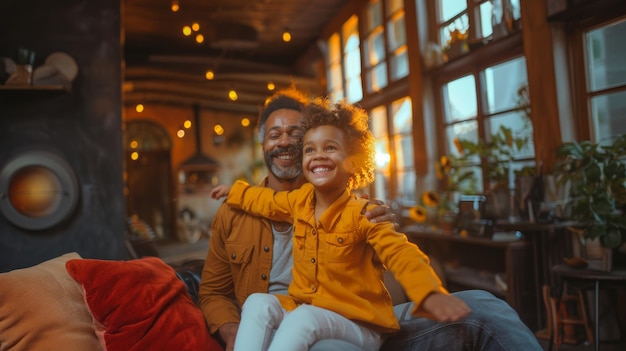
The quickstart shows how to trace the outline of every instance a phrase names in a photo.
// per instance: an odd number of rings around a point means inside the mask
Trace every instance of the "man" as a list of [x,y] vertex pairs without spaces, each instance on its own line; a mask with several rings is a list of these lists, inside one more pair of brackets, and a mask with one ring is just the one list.
[[[226,351],[232,351],[240,319],[240,307],[250,294],[257,292],[286,294],[291,278],[292,257],[291,223],[273,223],[268,220],[248,215],[223,204],[219,209],[213,222],[210,241],[199,293],[199,303],[211,333],[219,336],[226,346]],[[534,336],[506,303],[485,292],[462,292],[455,295],[464,300],[473,311],[466,319],[453,323],[440,323],[424,318],[415,318],[409,315],[410,305],[404,304],[396,307],[402,329],[399,333],[389,338],[382,348],[389,350],[452,350],[456,349],[531,350],[541,350]],[[260,113],[259,133],[266,165],[269,172],[262,185],[279,191],[299,188],[305,181],[302,175],[299,144],[303,135],[300,111],[308,101],[301,92],[291,91],[276,93]],[[342,351],[359,350],[352,345],[339,340],[325,340],[314,344],[310,351]],[[385,213],[388,207],[380,206],[371,213],[365,214],[373,221],[393,221],[393,214]]]

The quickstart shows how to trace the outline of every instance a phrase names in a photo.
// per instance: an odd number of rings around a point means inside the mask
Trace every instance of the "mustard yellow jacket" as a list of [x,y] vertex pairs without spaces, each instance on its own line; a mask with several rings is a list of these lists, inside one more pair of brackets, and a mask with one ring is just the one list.
[[273,252],[273,236],[270,221],[234,208],[224,203],[219,208],[212,224],[208,250],[199,291],[199,304],[211,333],[215,333],[225,323],[240,323],[240,307],[251,293],[267,293],[268,291]]
[[289,287],[289,297],[279,297],[284,308],[291,309],[298,304],[306,303],[328,309],[382,332],[393,332],[399,330],[399,324],[394,315],[391,298],[383,283],[383,267],[378,262],[389,268],[415,305],[414,314],[425,297],[434,292],[447,293],[440,280],[429,264],[429,259],[417,246],[409,242],[404,234],[395,231],[392,223],[371,223],[363,214],[368,201],[357,199],[347,191],[328,208],[316,223],[314,215],[314,190],[312,184],[305,184],[298,190],[278,192],[268,188],[250,186],[244,182],[236,182],[231,189],[227,200],[228,204],[256,215],[283,222],[292,219],[294,224],[293,264],[293,280]]

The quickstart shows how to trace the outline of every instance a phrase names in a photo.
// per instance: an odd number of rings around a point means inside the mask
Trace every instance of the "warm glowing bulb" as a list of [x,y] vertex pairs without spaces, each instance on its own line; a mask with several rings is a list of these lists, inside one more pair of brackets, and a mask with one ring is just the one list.
[[248,127],[250,124],[250,120],[251,119],[243,117],[241,121],[241,125],[244,127]]
[[284,42],[288,42],[291,41],[291,33],[289,31],[285,31],[284,33],[283,31],[282,38]]
[[173,1],[172,2],[171,7],[171,11],[174,12],[178,12],[180,8],[179,2],[175,0]]
[[275,84],[273,82],[269,82],[267,85],[267,89],[271,91],[273,91],[275,88]]
[[139,157],[139,153],[135,151],[136,152],[132,152],[130,156],[132,160],[136,161],[136,159],[137,161]]
[[229,97],[232,101],[236,101],[238,99],[238,95],[236,91],[234,90],[230,90],[228,94]]
[[202,34],[198,34],[197,36],[196,34],[196,42],[199,43],[199,44],[204,42],[204,36]]
[[192,123],[190,120],[185,120],[183,124],[183,125],[185,129],[189,129],[191,127]]
[[186,36],[190,36],[192,31],[190,27],[191,26],[184,26],[182,29],[183,34]]
[[135,109],[136,109],[137,112],[140,113],[144,111],[144,105],[142,104],[137,104]]
[[138,141],[134,140],[133,139],[130,143],[130,148],[133,149],[137,149],[138,145]]
[[205,78],[208,80],[213,80],[215,76],[214,72],[211,70],[207,70],[205,74]]
[[195,30],[195,32],[199,31],[200,27],[200,26],[198,22],[194,22],[191,27],[194,32]]
[[181,129],[177,131],[177,137],[179,138],[183,138],[185,135],[185,131],[182,129]]
[[224,129],[222,125],[218,124],[217,123],[214,127],[214,131],[217,136],[223,135],[224,131]]

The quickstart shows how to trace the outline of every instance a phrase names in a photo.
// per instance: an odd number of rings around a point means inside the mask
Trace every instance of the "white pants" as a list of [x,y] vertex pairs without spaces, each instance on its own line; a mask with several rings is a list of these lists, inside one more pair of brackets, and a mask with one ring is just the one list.
[[383,341],[381,334],[358,324],[334,312],[321,308],[309,305],[301,305],[292,311],[288,312],[284,310],[275,296],[270,294],[257,293],[250,295],[242,307],[242,316],[234,347],[234,351],[266,351],[306,351],[317,341],[325,339],[341,339],[353,344],[365,351],[378,351]]

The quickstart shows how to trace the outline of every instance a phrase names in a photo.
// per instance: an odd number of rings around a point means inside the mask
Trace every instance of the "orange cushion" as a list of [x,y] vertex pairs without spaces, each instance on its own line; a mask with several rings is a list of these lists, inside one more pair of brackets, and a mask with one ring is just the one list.
[[125,261],[112,261],[89,259],[71,260],[66,263],[67,270],[72,277],[83,286],[86,301],[96,322],[96,331],[103,345],[107,351],[159,350],[196,351],[204,350],[211,351],[223,349],[210,335],[206,326],[200,309],[195,305],[186,291],[185,285],[177,278],[174,269],[157,257],[146,257],[140,259]]
[[0,351],[46,351],[53,350],[76,351],[93,351],[102,350],[95,333],[92,318],[84,300],[81,287],[70,277],[65,268],[65,263],[71,259],[81,259],[77,253],[69,253],[34,266],[0,274]]

